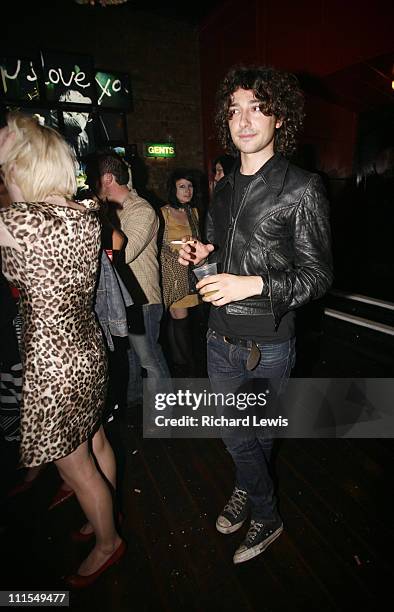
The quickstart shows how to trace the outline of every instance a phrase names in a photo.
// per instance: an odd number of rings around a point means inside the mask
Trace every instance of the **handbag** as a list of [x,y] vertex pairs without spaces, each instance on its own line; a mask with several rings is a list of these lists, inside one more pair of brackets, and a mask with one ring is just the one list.
[[[178,252],[172,250],[169,243],[168,236],[168,211],[166,211],[166,215],[163,239],[160,257],[162,276],[163,302],[166,310],[173,304],[191,293],[197,293],[196,286],[197,280],[192,272],[193,266],[184,266],[178,262]],[[188,218],[192,233],[196,236],[196,223],[193,215],[191,211],[187,210],[188,214]]]

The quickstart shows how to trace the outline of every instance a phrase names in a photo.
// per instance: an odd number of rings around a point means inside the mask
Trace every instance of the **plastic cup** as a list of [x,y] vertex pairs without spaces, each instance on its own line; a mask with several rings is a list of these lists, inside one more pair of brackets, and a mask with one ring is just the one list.
[[[198,280],[200,280],[206,277],[217,274],[217,263],[215,262],[216,263],[211,263],[198,267],[196,267],[193,271]],[[209,296],[218,291],[216,290],[212,291],[210,291],[204,294],[205,296]]]

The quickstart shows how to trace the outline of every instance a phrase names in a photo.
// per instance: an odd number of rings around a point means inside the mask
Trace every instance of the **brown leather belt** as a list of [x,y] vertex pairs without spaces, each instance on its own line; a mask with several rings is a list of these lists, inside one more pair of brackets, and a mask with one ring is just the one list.
[[224,342],[237,346],[240,346],[249,350],[250,352],[246,364],[246,368],[249,370],[254,370],[260,362],[261,357],[261,353],[259,348],[257,344],[252,340],[248,340],[240,338],[230,337],[217,334],[216,332],[212,330],[212,333],[214,337],[223,339]]

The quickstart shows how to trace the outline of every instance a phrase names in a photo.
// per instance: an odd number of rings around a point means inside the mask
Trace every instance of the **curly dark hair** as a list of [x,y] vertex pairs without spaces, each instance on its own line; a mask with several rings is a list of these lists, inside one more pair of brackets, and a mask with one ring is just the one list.
[[217,96],[217,111],[215,122],[220,142],[227,152],[234,154],[238,152],[231,138],[228,122],[229,118],[229,109],[232,94],[238,89],[252,90],[257,99],[261,101],[261,111],[266,115],[272,115],[283,120],[281,127],[275,130],[274,151],[289,156],[295,151],[297,134],[302,126],[304,117],[304,96],[299,86],[298,80],[294,75],[277,70],[271,67],[257,66],[236,66],[228,72],[219,88]]

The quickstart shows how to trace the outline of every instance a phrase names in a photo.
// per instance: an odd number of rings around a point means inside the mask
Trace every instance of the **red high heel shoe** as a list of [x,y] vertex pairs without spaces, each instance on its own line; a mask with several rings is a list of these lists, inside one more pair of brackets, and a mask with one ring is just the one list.
[[126,544],[122,539],[121,543],[108,560],[95,572],[91,574],[85,576],[78,574],[73,574],[65,578],[65,581],[68,586],[76,589],[85,588],[93,584],[99,577],[103,573],[110,567],[118,562],[126,552]]

